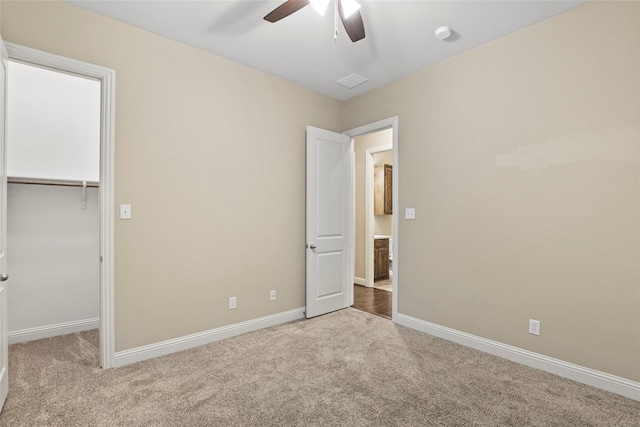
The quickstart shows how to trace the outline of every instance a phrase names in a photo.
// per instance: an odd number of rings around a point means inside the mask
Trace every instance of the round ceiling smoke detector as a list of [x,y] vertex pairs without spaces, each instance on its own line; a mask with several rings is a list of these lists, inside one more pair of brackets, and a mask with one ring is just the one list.
[[438,27],[435,31],[435,37],[438,39],[442,40],[446,39],[451,36],[452,30],[450,26],[440,26],[442,27]]

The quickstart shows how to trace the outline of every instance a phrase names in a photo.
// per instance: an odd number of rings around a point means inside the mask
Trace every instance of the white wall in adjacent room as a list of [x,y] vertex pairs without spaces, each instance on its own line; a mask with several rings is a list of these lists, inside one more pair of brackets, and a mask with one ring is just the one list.
[[55,71],[13,61],[9,61],[8,71],[7,146],[7,172],[9,177],[17,177],[88,181],[99,181],[100,119],[100,106],[101,86],[99,81]]
[[8,288],[8,325],[10,337],[14,332],[99,318],[99,221],[98,188],[87,188],[86,209],[81,209],[81,188],[43,185],[8,184],[8,229],[7,256],[10,281]]

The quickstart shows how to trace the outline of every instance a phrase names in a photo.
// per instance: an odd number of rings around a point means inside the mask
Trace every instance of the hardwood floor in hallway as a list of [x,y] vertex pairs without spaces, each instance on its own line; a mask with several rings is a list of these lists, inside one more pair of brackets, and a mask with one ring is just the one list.
[[354,285],[354,303],[351,307],[383,317],[391,319],[392,315],[392,294],[391,292],[375,288],[369,288],[358,285]]

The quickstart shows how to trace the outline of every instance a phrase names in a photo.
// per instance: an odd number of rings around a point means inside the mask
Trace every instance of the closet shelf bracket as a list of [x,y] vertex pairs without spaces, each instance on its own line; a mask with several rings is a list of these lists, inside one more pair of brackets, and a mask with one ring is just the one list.
[[86,210],[86,193],[87,183],[86,181],[82,181],[82,185],[81,204],[81,208],[82,210]]

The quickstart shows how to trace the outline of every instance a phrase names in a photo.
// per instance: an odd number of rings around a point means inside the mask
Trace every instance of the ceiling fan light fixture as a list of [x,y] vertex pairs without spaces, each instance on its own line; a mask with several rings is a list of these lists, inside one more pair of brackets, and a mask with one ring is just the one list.
[[330,1],[331,0],[310,0],[310,2],[313,8],[322,16],[324,16],[324,14]]
[[341,2],[345,20],[346,19],[349,18],[352,14],[359,10],[361,6],[356,0],[342,0]]

